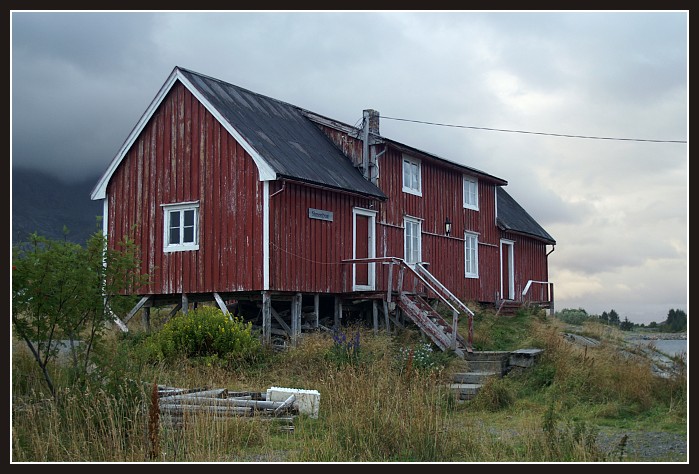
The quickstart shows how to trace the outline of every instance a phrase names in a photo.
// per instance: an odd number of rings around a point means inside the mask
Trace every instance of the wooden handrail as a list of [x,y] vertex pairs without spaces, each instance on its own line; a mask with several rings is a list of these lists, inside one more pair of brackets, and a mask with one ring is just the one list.
[[454,301],[457,305],[467,312],[468,312],[472,317],[474,313],[445,286],[424,267],[422,263],[417,263],[415,268],[419,268],[419,270],[442,290],[448,296],[450,300]]
[[552,282],[544,281],[542,281],[528,280],[527,284],[526,284],[524,289],[522,292],[522,298],[526,295],[530,288],[532,284],[540,284],[552,286],[553,284]]
[[[474,313],[434,276],[425,267],[425,262],[419,262],[413,265],[406,262],[403,258],[395,257],[375,257],[373,258],[368,258],[350,259],[342,260],[342,263],[376,263],[381,262],[393,264],[399,264],[401,267],[406,268],[410,271],[430,290],[445,304],[452,310],[454,316],[452,325],[453,337],[454,337],[452,345],[456,346],[456,341],[459,310],[452,305],[450,300],[454,302],[468,314],[468,339],[469,351],[472,346],[473,336],[473,321]],[[434,283],[442,292],[438,291],[427,279]],[[393,288],[388,288],[389,299]],[[398,292],[402,292],[402,288],[397,288]]]

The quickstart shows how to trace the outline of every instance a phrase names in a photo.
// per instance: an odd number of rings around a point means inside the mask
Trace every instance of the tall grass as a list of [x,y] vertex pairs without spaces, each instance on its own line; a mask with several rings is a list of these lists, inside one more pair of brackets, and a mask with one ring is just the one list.
[[[536,346],[545,350],[539,362],[532,368],[513,371],[504,378],[488,382],[474,400],[460,403],[449,389],[450,375],[463,361],[424,351],[419,357],[435,357],[427,362],[406,356],[406,348],[425,344],[419,333],[407,330],[390,336],[361,328],[346,328],[347,340],[358,341],[348,354],[329,333],[304,333],[298,345],[281,352],[268,351],[246,364],[218,366],[197,359],[178,359],[155,365],[141,364],[134,356],[134,341],[118,340],[95,372],[103,374],[81,387],[69,385],[60,365],[53,366],[60,390],[57,399],[48,398],[40,375],[27,355],[17,350],[12,359],[12,460],[16,462],[511,462],[584,462],[616,460],[595,443],[598,423],[631,425],[672,417],[671,429],[687,418],[682,402],[687,379],[662,379],[653,375],[646,361],[617,351],[611,341],[587,349],[565,341],[556,323],[534,314],[499,320],[481,318],[483,349],[491,350],[486,341],[509,328],[512,348]],[[320,391],[320,417],[296,416],[291,430],[283,423],[265,416],[223,417],[205,414],[187,415],[180,421],[153,412],[153,388],[155,383],[173,386],[262,391],[274,385]]]

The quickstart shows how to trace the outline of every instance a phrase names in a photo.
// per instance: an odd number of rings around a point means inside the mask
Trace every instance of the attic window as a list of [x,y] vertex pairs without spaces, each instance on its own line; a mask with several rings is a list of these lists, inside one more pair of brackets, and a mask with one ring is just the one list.
[[422,196],[421,187],[421,164],[420,160],[404,155],[402,164],[403,168],[403,182],[402,191],[408,193]]
[[199,247],[198,242],[199,217],[198,212],[199,206],[199,202],[190,202],[186,203],[178,203],[163,205],[164,213],[164,252],[168,252],[192,250],[198,250]]
[[464,176],[463,181],[463,207],[470,209],[477,210],[479,209],[478,200],[478,179],[470,176]]

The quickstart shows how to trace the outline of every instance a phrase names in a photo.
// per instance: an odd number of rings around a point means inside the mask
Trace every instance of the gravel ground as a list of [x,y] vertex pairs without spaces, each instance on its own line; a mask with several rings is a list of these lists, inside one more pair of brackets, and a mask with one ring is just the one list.
[[[600,447],[604,452],[608,453],[610,462],[689,462],[687,435],[663,432],[615,431],[604,430],[599,432],[597,440]],[[624,434],[628,436],[622,457],[619,447]]]

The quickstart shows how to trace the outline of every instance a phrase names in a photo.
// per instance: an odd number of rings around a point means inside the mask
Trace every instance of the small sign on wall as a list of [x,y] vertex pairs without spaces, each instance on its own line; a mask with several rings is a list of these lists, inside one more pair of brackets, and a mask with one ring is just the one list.
[[309,218],[314,219],[323,220],[333,222],[333,212],[329,211],[321,210],[320,209],[308,208]]

